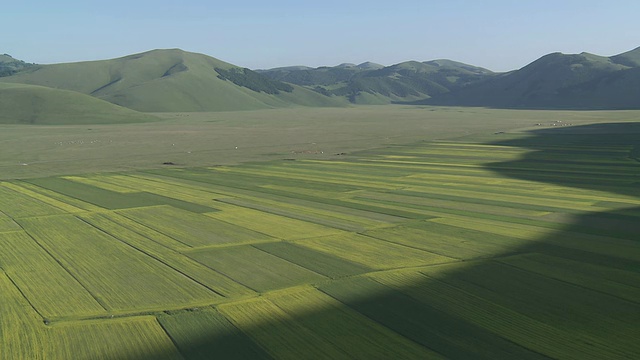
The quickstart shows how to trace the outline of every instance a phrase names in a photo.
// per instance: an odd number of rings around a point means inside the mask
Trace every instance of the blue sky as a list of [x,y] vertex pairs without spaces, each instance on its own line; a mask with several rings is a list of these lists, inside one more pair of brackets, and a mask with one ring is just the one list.
[[237,65],[255,69],[294,65],[320,66],[371,61],[387,65],[409,60],[423,61],[441,58],[446,58],[501,71],[517,69],[550,52],[578,53],[584,51],[607,56],[627,51],[640,46],[639,1],[512,0],[362,1],[253,1],[134,1],[84,1],[68,0],[34,1],[12,1],[0,7],[0,22],[4,30],[0,40],[0,51],[29,62],[53,63],[113,58],[158,48],[177,48],[206,54]]

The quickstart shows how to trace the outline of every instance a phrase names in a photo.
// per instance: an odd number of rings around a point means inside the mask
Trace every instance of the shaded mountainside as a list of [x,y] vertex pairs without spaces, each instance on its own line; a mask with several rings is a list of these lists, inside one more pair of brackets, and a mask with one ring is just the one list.
[[333,67],[310,68],[306,67],[286,67],[259,71],[263,74],[275,80],[291,83],[309,88],[328,96],[346,97],[351,103],[366,104],[382,104],[397,101],[409,101],[425,99],[437,94],[446,93],[484,78],[493,74],[489,70],[449,60],[435,60],[424,62],[410,61],[386,67],[381,65],[369,62],[357,65],[353,64],[343,64]]
[[334,106],[341,105],[338,101],[301,87],[292,86],[268,79],[261,75],[205,55],[174,50],[156,50],[115,59],[109,60],[34,66],[14,75],[0,79],[4,82],[22,83],[75,91],[135,110],[150,112],[249,110],[297,105],[312,106]]
[[350,64],[319,68],[297,67],[278,68],[259,72],[273,79],[303,86],[329,96],[346,97],[351,103],[366,104],[401,103],[458,106],[480,106],[502,108],[596,109],[640,109],[640,54],[640,48],[610,57],[600,56],[584,52],[580,54],[551,53],[518,70],[505,73],[493,73],[486,69],[449,60],[437,60],[422,62],[410,61],[386,67],[370,63],[358,65]]
[[0,83],[0,124],[45,124],[49,125],[78,124],[132,123],[158,120],[156,117],[138,112],[86,95],[76,92],[31,85]]
[[501,108],[610,109],[640,109],[640,48],[609,58],[586,53],[570,54],[551,53],[518,70],[498,75],[469,85],[448,93],[439,94],[430,99],[419,102],[424,104],[439,105],[483,106]]

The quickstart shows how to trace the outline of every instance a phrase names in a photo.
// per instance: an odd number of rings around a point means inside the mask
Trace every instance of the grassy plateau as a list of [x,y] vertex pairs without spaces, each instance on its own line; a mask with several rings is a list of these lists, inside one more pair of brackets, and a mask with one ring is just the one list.
[[640,352],[640,187],[638,111],[526,111],[467,108],[381,106],[325,109],[289,109],[210,113],[158,113],[154,122],[104,125],[0,125],[0,359],[637,359]]

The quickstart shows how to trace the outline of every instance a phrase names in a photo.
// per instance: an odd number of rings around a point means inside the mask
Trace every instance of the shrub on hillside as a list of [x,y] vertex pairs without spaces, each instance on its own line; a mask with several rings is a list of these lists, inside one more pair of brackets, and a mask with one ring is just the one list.
[[228,70],[219,68],[215,68],[219,78],[230,81],[239,86],[245,87],[257,92],[264,92],[268,94],[279,94],[280,91],[291,92],[294,90],[293,86],[282,82],[270,79],[246,68],[232,68]]

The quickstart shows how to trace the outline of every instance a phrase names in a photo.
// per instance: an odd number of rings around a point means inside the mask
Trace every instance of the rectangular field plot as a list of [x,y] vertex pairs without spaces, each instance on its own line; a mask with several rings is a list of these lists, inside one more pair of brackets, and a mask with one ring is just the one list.
[[471,230],[474,230],[527,240],[533,240],[554,233],[555,230],[541,227],[522,225],[501,221],[482,219],[478,219],[466,217],[444,217],[440,218],[427,220],[435,223],[453,226]]
[[191,185],[185,181],[178,181],[166,179],[162,179],[133,174],[131,175],[106,175],[95,178],[103,183],[134,189],[142,189],[146,192],[190,202],[196,204],[211,206],[214,204],[214,199],[224,197],[223,195]]
[[[313,219],[319,224],[323,224],[321,219],[328,219],[332,222],[338,219],[354,227],[375,227],[402,222],[406,219],[397,216],[389,215],[376,212],[347,207],[342,205],[358,205],[338,200],[334,201],[311,196],[304,196],[301,198],[296,194],[280,191],[268,190],[268,192],[252,191],[244,191],[227,198],[220,199],[219,202],[234,204],[276,214],[281,214],[277,211],[292,212],[302,220],[306,217]],[[267,207],[272,209],[265,210]],[[271,210],[274,208],[278,210]]]
[[318,273],[331,278],[336,278],[365,273],[372,269],[357,263],[352,262],[342,258],[291,243],[287,242],[275,242],[273,243],[255,244],[254,247]]
[[407,190],[400,192],[409,195],[417,195],[424,194],[425,197],[432,196],[455,201],[459,200],[479,204],[491,205],[519,209],[527,209],[537,211],[545,211],[562,209],[578,211],[593,210],[598,210],[594,206],[596,201],[588,199],[575,198],[568,200],[562,200],[554,197],[536,196],[535,193],[520,195],[511,195],[505,192],[499,193],[496,191],[487,191],[486,187],[470,190],[460,188],[428,187],[416,187],[407,188]]
[[218,201],[276,215],[308,222],[337,229],[348,231],[362,231],[369,227],[375,227],[387,225],[383,222],[378,222],[355,216],[326,211],[312,207],[293,205],[282,202],[278,202],[260,199],[253,199],[249,200],[245,198],[227,198],[225,199],[219,199]]
[[4,273],[0,271],[0,360],[29,359],[142,359],[146,358],[161,359],[182,359],[169,338],[159,325],[154,317],[142,317],[61,323],[52,322],[49,326],[45,325],[42,318],[38,316],[23,296]]
[[90,203],[105,209],[119,209],[136,207],[157,205],[157,203],[148,199],[139,196],[139,193],[121,193],[104,189],[90,185],[76,182],[61,178],[42,178],[40,179],[32,179],[25,182],[27,182],[70,197],[78,199],[84,202]]
[[38,216],[61,214],[66,213],[61,209],[53,206],[20,192],[11,189],[10,186],[4,186],[4,183],[0,183],[0,210],[5,214],[13,219]]
[[463,290],[469,293],[528,317],[538,322],[546,324],[566,333],[572,333],[580,337],[591,339],[597,347],[611,351],[627,352],[627,354],[638,353],[640,349],[636,335],[640,329],[640,315],[637,304],[606,294],[503,264],[491,261],[484,261],[476,264],[465,271],[432,273],[435,269],[425,268],[419,271],[433,278]]
[[244,359],[248,360],[259,359],[272,359],[269,355],[221,314],[212,308],[208,308],[198,311],[190,311],[174,312],[158,316],[158,321],[171,338],[185,359],[201,360],[214,359]]
[[187,254],[192,258],[207,266],[228,276],[238,282],[260,292],[326,280],[324,276],[300,266],[250,246],[237,246],[197,251]]
[[299,241],[296,244],[333,255],[351,261],[362,264],[373,269],[383,269],[408,267],[433,264],[454,261],[452,258],[418,249],[396,244],[366,236],[349,233],[351,234],[329,236]]
[[293,360],[304,359],[338,359],[347,358],[346,354],[332,344],[301,324],[276,305],[263,298],[257,298],[251,300],[238,303],[224,304],[219,307],[220,312],[228,318],[233,324],[244,332],[269,353],[273,359]]
[[[532,241],[531,246],[551,244],[560,247],[577,250],[581,252],[589,252],[599,255],[604,255],[634,261],[640,261],[640,242],[629,240],[564,230],[559,223],[550,228],[484,219],[476,219],[465,217],[456,217],[454,218],[438,218],[427,221],[454,226],[471,230],[475,230],[519,239]],[[562,236],[553,236],[561,231]]]
[[28,302],[16,287],[8,276],[0,269],[0,360],[27,359],[33,359],[42,358],[44,350],[38,345],[45,331],[43,320],[30,306]]
[[[312,204],[324,209],[333,208],[336,212],[362,216],[370,219],[394,222],[400,221],[404,218],[424,218],[424,216],[404,210],[394,210],[387,207],[359,203],[331,198],[301,194],[293,194],[288,191],[267,188],[259,186],[262,180],[259,175],[253,174],[249,177],[245,174],[230,174],[216,167],[216,174],[202,170],[196,171],[192,170],[178,173],[163,172],[163,174],[175,176],[180,179],[191,181],[201,181],[208,184],[214,184],[217,189],[222,189],[231,196],[237,196],[249,193],[256,197],[275,196],[290,199],[285,202]],[[268,184],[276,182],[280,183],[289,181],[284,178],[264,180]],[[329,185],[322,183],[316,178],[315,184],[319,183],[323,186],[339,186],[339,179]],[[352,191],[362,189],[355,186],[351,187],[344,191]],[[293,185],[303,187],[308,186],[308,184],[297,182]]]
[[346,354],[347,358],[370,359],[438,359],[443,357],[364,316],[324,293],[310,287],[299,289],[282,291],[268,294],[266,298],[288,314],[297,323],[312,331],[317,336],[325,340]]
[[[11,183],[12,185],[17,186],[21,189],[20,192],[45,202],[54,201],[54,202],[49,203],[64,210],[69,213],[80,212],[75,209],[79,209],[83,211],[101,211],[103,208],[85,201],[50,190],[24,181],[16,181]],[[67,204],[66,206],[61,204]]]
[[512,359],[545,359],[546,357],[521,347],[477,325],[460,318],[456,315],[444,313],[432,307],[410,297],[390,287],[386,286],[367,278],[356,278],[352,279],[336,281],[320,286],[321,291],[338,300],[363,315],[412,341],[422,345],[446,358],[455,359],[497,358]]
[[526,242],[525,240],[457,227],[428,221],[414,223],[404,226],[371,230],[364,233],[365,235],[395,243],[400,244],[457,259],[468,259],[493,256],[497,254],[506,252]]
[[80,218],[97,228],[155,259],[216,293],[229,298],[245,296],[254,294],[254,292],[225,276],[203,265],[172,248],[175,240],[113,212],[104,212],[79,215]]
[[30,197],[31,198],[38,200],[46,204],[62,210],[68,213],[76,213],[83,212],[86,210],[84,209],[73,205],[74,199],[68,198],[62,201],[38,192],[28,188],[26,183],[21,182],[17,183],[12,183],[6,182],[1,185],[7,188],[11,189],[17,192]]
[[343,231],[337,229],[308,222],[277,215],[233,205],[220,203],[218,207],[222,211],[208,214],[206,216],[250,229],[280,239],[288,240],[312,237],[339,233]]
[[593,265],[581,262],[540,254],[526,254],[505,258],[500,258],[500,262],[525,270],[594,290],[634,302],[640,302],[640,275],[636,272],[624,271],[603,266]]
[[119,319],[75,322],[53,325],[40,340],[44,346],[44,358],[75,359],[151,359],[183,359],[169,337],[158,323],[154,317],[150,316]]
[[40,314],[48,318],[75,316],[97,315],[106,313],[106,311],[87,290],[52,257],[30,237],[25,232],[13,232],[11,233],[0,234],[0,265],[12,279],[29,301]]
[[330,191],[326,190],[312,189],[307,188],[303,186],[296,187],[292,186],[284,186],[273,184],[269,184],[261,187],[268,189],[278,190],[294,194],[299,194],[307,196],[319,196],[327,198],[339,198],[348,197],[349,192]]
[[105,182],[100,180],[100,177],[96,176],[64,176],[60,178],[88,185],[110,191],[118,193],[135,193],[141,190],[121,186]]
[[105,209],[115,210],[158,205],[168,205],[194,212],[199,213],[215,211],[215,209],[195,203],[151,193],[145,192],[143,188],[125,188],[114,185],[108,186],[97,180],[75,176],[74,177],[34,179],[28,181],[32,184],[90,203]]
[[235,224],[219,220],[203,214],[198,214],[167,206],[156,206],[117,211],[119,214],[175,239],[188,247],[199,247],[217,245],[250,243],[271,240],[269,236],[251,230]]
[[350,190],[357,190],[362,188],[381,189],[389,190],[398,188],[397,184],[388,181],[388,179],[378,179],[372,180],[371,177],[363,176],[350,176],[348,172],[344,172],[342,168],[335,168],[335,172],[327,171],[305,169],[301,170],[293,169],[289,168],[285,169],[262,169],[238,167],[216,168],[216,172],[225,172],[232,175],[257,176],[267,177],[271,180],[265,183],[282,183],[286,184],[293,180],[301,183],[301,186],[304,182],[321,183],[324,189],[338,188],[341,186],[350,186]]
[[[435,278],[428,277],[416,272],[395,272],[393,273],[381,273],[370,276],[376,281],[404,294],[427,306],[456,317],[471,324],[477,325],[521,346],[525,349],[529,349],[549,358],[574,358],[594,360],[624,356],[616,350],[596,344],[597,340],[577,333],[573,331],[563,331],[550,324],[539,321],[515,311],[505,306],[499,305],[466,291],[466,289],[452,286]],[[473,271],[472,266],[453,268],[447,266],[442,270],[437,270],[442,278],[455,277],[458,271]]]
[[439,189],[435,188],[429,190],[434,192],[430,194],[423,192],[402,192],[408,195],[403,195],[392,193],[384,193],[366,192],[358,194],[357,199],[377,200],[383,203],[389,203],[410,208],[415,208],[435,211],[436,212],[447,212],[447,210],[457,210],[461,212],[471,213],[475,212],[509,216],[532,217],[540,216],[548,214],[549,208],[530,206],[520,203],[510,203],[482,200],[466,197],[450,196],[439,194]]
[[210,301],[220,296],[155,259],[112,237],[81,220],[72,216],[55,216],[51,217],[21,219],[20,223],[30,235],[34,238],[109,311],[127,311],[149,309],[161,309],[170,306],[185,305]]

